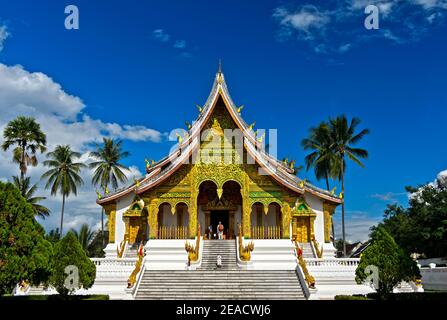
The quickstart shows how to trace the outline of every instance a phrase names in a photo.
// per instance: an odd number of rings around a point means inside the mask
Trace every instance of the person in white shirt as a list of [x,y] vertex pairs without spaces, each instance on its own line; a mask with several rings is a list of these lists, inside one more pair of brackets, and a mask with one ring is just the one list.
[[223,239],[224,226],[223,225],[220,221],[217,227],[218,235],[218,239],[221,240]]

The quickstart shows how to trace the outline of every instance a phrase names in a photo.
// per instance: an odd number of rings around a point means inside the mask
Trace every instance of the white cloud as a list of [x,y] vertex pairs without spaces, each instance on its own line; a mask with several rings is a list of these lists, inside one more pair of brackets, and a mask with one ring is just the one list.
[[10,34],[6,26],[2,25],[4,26],[0,26],[0,52],[2,51],[4,47],[4,43],[9,36],[10,38]]
[[437,181],[442,184],[447,186],[447,170],[443,170],[445,171],[441,171],[437,176]]
[[432,9],[436,8],[447,9],[447,0],[409,0],[412,2],[421,6],[426,9]]
[[[361,211],[347,211],[345,218],[345,224],[346,240],[351,243],[359,241],[363,242],[369,239],[370,229],[373,226],[378,224],[382,220],[381,216],[373,217],[369,216],[368,213]],[[342,239],[342,232],[341,215],[338,211],[334,217],[334,227],[335,231],[336,239]]]
[[[88,155],[92,147],[92,143],[101,142],[103,137],[119,138],[124,140],[160,142],[166,135],[155,130],[139,125],[122,125],[115,123],[108,123],[98,119],[93,119],[85,113],[86,107],[81,99],[64,91],[61,85],[45,74],[40,72],[29,72],[21,66],[8,66],[0,63],[0,133],[9,121],[20,115],[34,116],[41,125],[42,130],[46,133],[49,151],[59,144],[69,144],[73,149],[84,153],[79,161],[86,163],[92,161]],[[92,226],[97,225],[100,218],[101,209],[96,203],[96,194],[91,182],[92,171],[86,168],[81,175],[85,184],[79,188],[77,197],[71,196],[67,199],[64,230],[76,227],[85,222]],[[45,155],[38,154],[39,163],[38,167],[30,167],[28,173],[33,183],[39,183],[39,188],[36,195],[48,197],[41,203],[52,210],[51,216],[41,222],[47,230],[59,227],[61,202],[61,196],[52,197],[49,191],[44,189],[44,182],[39,179],[46,169],[42,164]],[[11,181],[11,176],[20,174],[17,164],[12,163],[12,154],[11,150],[7,152],[0,152],[0,181]],[[141,176],[137,167],[132,166],[127,174],[130,181]],[[1,134],[0,143],[4,140]]]
[[179,49],[184,49],[186,46],[186,41],[184,40],[176,40],[174,44],[174,48]]
[[384,194],[381,194],[377,193],[370,196],[373,198],[380,199],[380,200],[385,201],[398,201],[398,197],[407,195],[407,193],[406,192],[396,193],[392,192],[388,192]]
[[153,30],[152,34],[155,39],[162,42],[168,42],[170,39],[170,35],[166,33],[164,29],[155,29],[157,30]]
[[[278,24],[277,36],[278,40],[283,41],[293,39],[307,43],[314,52],[322,54],[328,54],[335,53],[342,54],[361,44],[379,39],[384,39],[396,44],[403,44],[418,41],[433,28],[441,24],[446,18],[447,0],[336,0],[332,1],[321,2],[317,5],[307,4],[300,2],[292,9],[286,6],[281,6],[273,10],[273,18]],[[363,26],[363,20],[366,16],[364,9],[369,5],[375,5],[379,8],[380,30],[366,30]]]
[[323,32],[326,26],[330,22],[330,18],[327,12],[320,12],[317,7],[310,5],[305,5],[295,12],[283,7],[276,8],[273,14],[274,19],[279,23],[282,28],[282,34],[279,35],[285,37],[291,36],[295,31],[299,39],[300,38],[307,40],[314,39],[319,34]]
[[1,117],[13,115],[20,113],[26,113],[35,116],[41,114],[52,114],[68,120],[74,120],[76,116],[85,106],[81,99],[68,94],[62,90],[61,86],[46,75],[40,72],[29,73],[21,65],[11,66],[0,64],[0,113]]

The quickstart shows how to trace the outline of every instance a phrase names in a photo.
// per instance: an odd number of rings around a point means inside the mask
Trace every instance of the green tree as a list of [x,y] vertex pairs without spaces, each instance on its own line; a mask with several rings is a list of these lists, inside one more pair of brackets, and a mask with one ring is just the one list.
[[75,229],[71,229],[71,232],[75,235],[84,251],[86,252],[88,256],[90,256],[89,247],[93,239],[95,234],[93,230],[92,231],[88,225],[89,224],[83,224],[80,229],[79,232]]
[[[68,232],[63,239],[58,242],[54,247],[54,263],[53,272],[50,278],[50,283],[60,294],[65,295],[72,293],[76,290],[82,288],[86,289],[91,288],[94,282],[96,273],[96,268],[94,264],[87,256],[81,245],[74,234],[72,232]],[[75,266],[78,271],[78,283],[71,282],[72,288],[66,286],[66,279],[70,277],[66,272],[66,267]]]
[[33,117],[29,117],[20,116],[9,122],[3,132],[4,140],[2,147],[5,152],[12,146],[16,146],[13,151],[13,161],[19,164],[21,181],[23,181],[29,165],[34,166],[38,164],[37,155],[36,157],[37,151],[44,152],[46,151],[46,135],[41,131],[40,126]]
[[331,137],[328,124],[323,121],[318,127],[314,127],[309,130],[309,135],[307,138],[303,139],[301,143],[304,150],[312,152],[305,156],[306,171],[313,167],[315,176],[318,180],[325,179],[327,190],[330,190],[329,178],[333,178],[331,174],[334,170],[330,169],[334,166],[335,157],[331,147],[333,143]]
[[412,195],[409,198],[409,204],[407,208],[397,204],[390,204],[385,211],[384,216],[384,221],[378,225],[387,230],[395,239],[400,246],[409,252],[422,254],[428,258],[443,257],[447,256],[447,187],[443,184],[434,185],[428,184],[414,188],[412,187],[407,187],[407,191]]
[[[368,155],[368,151],[364,149],[353,147],[357,144],[370,132],[368,129],[364,129],[357,133],[356,130],[360,123],[360,119],[354,117],[349,124],[349,122],[345,115],[342,115],[330,120],[328,124],[331,138],[331,153],[328,153],[321,158],[321,162],[329,161],[331,164],[331,176],[338,176],[341,183],[343,199],[345,196],[345,185],[346,159],[350,160],[362,167],[364,167],[364,165],[359,158],[367,159]],[[346,257],[345,214],[345,200],[342,203],[342,226],[343,252]]]
[[13,184],[21,191],[22,195],[26,200],[30,204],[31,204],[35,211],[36,215],[44,219],[49,216],[51,210],[46,207],[40,204],[41,201],[46,199],[46,197],[41,197],[37,196],[35,197],[34,195],[37,189],[37,184],[31,185],[30,181],[30,177],[25,177],[23,180],[15,175],[13,178]]
[[59,241],[60,240],[60,236],[59,229],[57,228],[50,231],[50,232],[45,235],[46,240],[47,240],[53,244],[53,245]]
[[80,153],[72,151],[69,145],[58,145],[53,152],[49,152],[47,155],[48,160],[44,161],[44,165],[50,168],[49,170],[42,175],[42,179],[47,179],[45,189],[51,189],[51,195],[56,196],[59,192],[62,196],[61,220],[60,227],[60,234],[63,235],[63,222],[65,203],[65,199],[71,194],[77,195],[77,187],[83,184],[83,180],[80,176],[81,169],[86,167],[85,164],[78,162],[73,162],[80,157]]
[[413,281],[420,277],[420,272],[415,261],[412,260],[409,254],[398,246],[391,235],[383,227],[377,227],[371,234],[371,243],[361,255],[360,262],[356,270],[356,282],[360,284],[365,281],[370,274],[365,270],[369,266],[374,266],[378,268],[378,286],[376,289],[379,294],[384,294],[391,293],[394,287],[403,281]]
[[[94,170],[92,180],[92,184],[100,187],[103,191],[107,190],[110,184],[115,189],[117,189],[119,182],[124,183],[128,180],[123,170],[127,171],[130,169],[119,162],[130,155],[130,153],[122,149],[122,140],[115,140],[107,138],[103,138],[103,146],[97,145],[96,151],[90,153],[91,158],[92,156],[96,160],[89,164],[89,167]],[[101,211],[101,230],[103,234],[103,240],[104,238],[104,208]]]
[[90,257],[92,257],[101,258],[105,256],[105,254],[103,250],[103,246],[104,240],[108,238],[108,232],[104,232],[104,237],[103,239],[103,234],[100,230],[97,232],[95,232],[94,236],[91,242],[88,247],[89,258]]
[[32,286],[36,286],[47,283],[52,270],[51,266],[53,250],[51,243],[44,238],[45,233],[43,229],[37,222],[34,217],[35,213],[33,208],[22,196],[20,192],[13,184],[9,183],[5,184],[0,181],[0,296],[4,294],[10,294],[14,288],[20,281],[25,280],[29,282]]

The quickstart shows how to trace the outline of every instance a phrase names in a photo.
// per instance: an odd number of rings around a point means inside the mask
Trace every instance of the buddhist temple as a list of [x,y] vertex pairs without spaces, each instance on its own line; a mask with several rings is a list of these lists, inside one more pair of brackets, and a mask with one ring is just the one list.
[[[343,196],[319,188],[297,177],[293,163],[278,160],[269,150],[266,143],[268,131],[256,129],[254,124],[247,124],[242,117],[243,107],[235,104],[231,97],[220,65],[205,105],[197,106],[199,113],[197,119],[182,132],[177,132],[177,144],[166,157],[158,161],[146,161],[146,175],[129,186],[115,192],[98,196],[97,203],[104,208],[108,219],[109,241],[104,250],[107,257],[94,259],[97,269],[97,277],[91,292],[106,293],[113,299],[329,299],[340,293],[369,293],[372,288],[355,283],[355,269],[360,259],[336,259],[331,233],[335,208],[343,202]],[[213,290],[206,289],[209,283],[215,284]]]

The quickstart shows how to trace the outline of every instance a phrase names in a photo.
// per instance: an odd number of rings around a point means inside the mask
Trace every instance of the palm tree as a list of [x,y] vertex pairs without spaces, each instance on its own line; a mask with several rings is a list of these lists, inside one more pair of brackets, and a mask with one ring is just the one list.
[[41,131],[40,126],[33,117],[29,117],[20,116],[9,122],[3,132],[4,140],[2,147],[5,152],[12,146],[16,145],[13,151],[13,161],[19,164],[21,181],[23,181],[29,165],[36,166],[38,163],[36,155],[38,150],[42,153],[46,151],[46,135]]
[[95,233],[93,230],[92,231],[88,225],[89,224],[83,224],[80,229],[79,232],[74,229],[69,230],[75,234],[75,235],[85,252],[89,255],[89,246],[91,243],[94,237]]
[[[326,187],[329,192],[330,189],[329,178],[337,178],[338,174],[334,177],[334,168],[336,161],[335,154],[333,153],[331,148],[332,142],[328,124],[326,122],[322,122],[316,127],[311,128],[309,131],[309,137],[302,140],[301,144],[305,150],[313,150],[305,158],[306,168],[307,172],[313,166],[315,177],[319,180],[324,179],[326,183]],[[335,229],[333,221],[331,224],[332,234],[335,242]]]
[[48,160],[44,161],[44,165],[50,168],[49,170],[42,175],[42,179],[47,179],[45,189],[51,189],[51,195],[55,196],[58,193],[62,194],[62,205],[61,214],[60,233],[62,236],[63,228],[63,220],[65,204],[65,198],[72,194],[77,195],[77,187],[83,184],[83,181],[79,174],[80,174],[82,168],[86,167],[85,164],[78,162],[74,162],[75,159],[81,157],[80,153],[72,151],[70,145],[58,145],[53,152],[48,153],[47,156]]
[[[344,199],[345,189],[346,158],[364,168],[364,165],[359,158],[366,159],[368,156],[368,151],[364,149],[352,147],[355,145],[365,136],[371,132],[367,129],[364,129],[357,133],[356,132],[357,127],[361,122],[359,118],[353,118],[349,124],[345,115],[341,115],[333,119],[329,119],[329,129],[331,140],[331,144],[330,148],[332,152],[323,157],[321,161],[331,161],[331,174],[338,177],[341,182],[342,188],[342,192],[341,194]],[[345,222],[345,200],[342,203],[342,226],[343,248],[344,257],[346,255]]]
[[13,176],[13,183],[21,192],[22,196],[26,199],[27,203],[31,204],[34,209],[36,214],[40,217],[44,219],[50,214],[51,210],[44,206],[39,204],[39,202],[46,199],[46,197],[34,197],[34,193],[36,192],[37,188],[37,183],[30,187],[30,177],[27,177],[23,180],[17,176]]
[[[122,150],[122,140],[115,140],[108,138],[103,138],[103,146],[97,145],[96,151],[91,152],[89,155],[97,160],[89,164],[89,167],[94,170],[92,181],[92,185],[99,186],[104,192],[110,185],[117,190],[119,182],[124,183],[128,180],[123,170],[127,171],[130,169],[119,162],[124,158],[128,157],[130,153]],[[103,235],[103,246],[104,244],[104,208],[101,211],[101,231]]]
[[315,176],[318,180],[325,179],[327,191],[330,191],[329,178],[331,178],[331,165],[334,161],[333,153],[331,149],[332,142],[328,124],[323,122],[317,127],[311,128],[309,131],[309,137],[302,140],[301,144],[305,150],[313,150],[305,157],[306,171],[313,167]]

